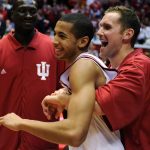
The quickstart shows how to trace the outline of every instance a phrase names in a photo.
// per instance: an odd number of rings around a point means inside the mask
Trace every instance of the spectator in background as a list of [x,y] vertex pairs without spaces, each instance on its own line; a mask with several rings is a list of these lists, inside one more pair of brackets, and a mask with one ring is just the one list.
[[101,46],[101,42],[95,34],[91,41],[88,52],[91,54],[95,55],[95,56],[99,57],[100,48]]
[[6,27],[6,23],[4,19],[2,14],[0,12],[0,38],[2,38],[5,33]]
[[[55,91],[57,84],[57,79],[59,79],[59,72],[62,68],[61,63],[58,64],[55,58],[54,49],[52,42],[49,37],[39,32],[34,27],[36,23],[37,17],[37,4],[35,0],[15,0],[13,6],[12,18],[15,25],[15,31],[7,34],[0,40],[0,115],[6,114],[10,112],[14,112],[24,118],[28,118],[43,121],[47,121],[47,120],[42,111],[41,104],[42,99],[47,95]],[[17,132],[19,133],[12,132],[1,126],[0,129],[0,137],[1,141],[0,146],[0,150],[58,150],[58,145],[47,142],[33,136],[24,132]]]
[[6,19],[6,29],[5,34],[9,33],[10,32],[14,31],[14,25],[13,21],[12,23],[10,19]]

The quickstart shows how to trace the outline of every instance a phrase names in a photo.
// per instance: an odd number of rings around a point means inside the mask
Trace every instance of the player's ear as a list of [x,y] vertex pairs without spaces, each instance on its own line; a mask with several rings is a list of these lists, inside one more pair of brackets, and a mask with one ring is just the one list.
[[131,28],[126,29],[123,33],[123,40],[126,40],[124,41],[128,40],[132,39],[132,38],[134,34],[134,30]]
[[79,48],[83,48],[86,47],[86,46],[89,42],[89,37],[87,36],[85,36],[81,38],[78,40],[78,46]]

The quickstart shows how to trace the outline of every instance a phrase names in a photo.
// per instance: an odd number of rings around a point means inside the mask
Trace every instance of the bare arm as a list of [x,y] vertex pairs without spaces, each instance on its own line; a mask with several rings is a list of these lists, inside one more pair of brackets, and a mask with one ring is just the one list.
[[71,70],[70,75],[70,80],[72,91],[72,93],[68,107],[68,118],[62,121],[50,123],[25,119],[22,119],[17,116],[13,114],[9,114],[5,116],[0,118],[0,124],[1,124],[12,130],[18,131],[19,130],[23,130],[48,141],[56,143],[63,143],[74,146],[78,146],[83,142],[86,137],[91,119],[92,113],[93,113],[95,98],[95,81],[97,74],[95,70],[94,63],[88,60],[89,61],[82,60],[80,60],[74,64]]

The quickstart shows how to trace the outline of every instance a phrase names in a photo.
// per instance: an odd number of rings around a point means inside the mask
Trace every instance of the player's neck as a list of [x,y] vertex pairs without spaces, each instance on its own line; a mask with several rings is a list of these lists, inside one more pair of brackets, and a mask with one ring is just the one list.
[[116,57],[109,58],[110,63],[112,68],[117,69],[125,58],[126,56],[134,50],[134,49],[130,47],[125,49],[120,50],[118,54],[116,55],[114,56]]
[[81,51],[77,51],[79,52],[76,52],[73,56],[66,60],[65,60],[67,64],[67,65],[71,65],[81,53],[84,53]]
[[20,33],[16,31],[15,32],[14,36],[16,40],[24,46],[27,46],[30,42],[32,39],[34,35],[35,31],[31,32],[28,34],[24,33],[26,34],[22,33]]

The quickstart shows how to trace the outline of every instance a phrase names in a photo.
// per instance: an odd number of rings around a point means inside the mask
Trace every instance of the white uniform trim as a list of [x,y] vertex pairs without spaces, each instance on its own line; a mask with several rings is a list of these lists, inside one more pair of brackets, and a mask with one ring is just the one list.
[[[120,137],[119,131],[113,132],[109,129],[101,117],[95,112],[94,111],[92,118],[88,133],[85,141],[78,147],[73,147],[69,146],[69,150],[124,150],[124,148],[121,142]],[[66,87],[67,87],[70,92],[71,92],[71,89],[69,81],[69,72],[71,67],[74,63],[80,59],[84,58],[85,59],[90,59],[98,65],[99,67],[103,72],[106,78],[107,82],[108,82],[112,79],[117,75],[117,72],[115,70],[109,69],[107,67],[103,62],[102,60],[101,60],[97,57],[91,54],[85,53],[81,53],[76,59],[66,70],[61,76],[60,79],[61,84]]]

